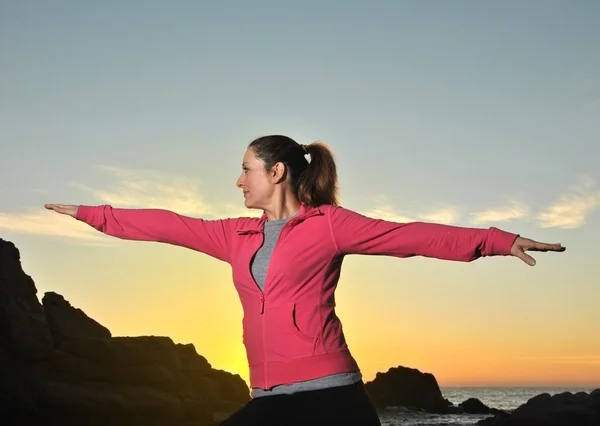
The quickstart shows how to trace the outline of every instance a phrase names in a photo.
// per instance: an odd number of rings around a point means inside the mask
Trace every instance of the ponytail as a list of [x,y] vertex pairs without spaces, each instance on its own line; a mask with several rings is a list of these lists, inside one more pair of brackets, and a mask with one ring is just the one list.
[[338,205],[338,188],[336,164],[330,148],[322,142],[317,142],[306,145],[301,145],[289,137],[281,135],[269,135],[260,137],[251,142],[248,147],[254,150],[255,155],[265,163],[266,170],[270,170],[276,163],[280,162],[284,163],[288,171],[288,177],[291,188],[297,195],[299,201],[307,206],[314,207],[321,205]]
[[338,192],[337,169],[333,155],[329,147],[325,144],[321,142],[316,142],[309,145],[302,146],[309,157],[308,165],[299,177],[297,187],[297,192],[299,200],[308,206],[329,205],[338,205]]

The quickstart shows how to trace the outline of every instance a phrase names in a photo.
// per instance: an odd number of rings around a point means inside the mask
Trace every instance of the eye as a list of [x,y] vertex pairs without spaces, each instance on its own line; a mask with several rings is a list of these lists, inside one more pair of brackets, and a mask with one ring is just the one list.
[[246,173],[250,170],[247,168],[243,168],[243,172]]

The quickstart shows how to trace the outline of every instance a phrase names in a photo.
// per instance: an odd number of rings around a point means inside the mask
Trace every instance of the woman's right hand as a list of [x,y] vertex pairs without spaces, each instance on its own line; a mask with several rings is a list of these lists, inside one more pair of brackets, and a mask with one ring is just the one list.
[[45,204],[45,208],[49,210],[52,210],[60,214],[63,214],[68,215],[74,218],[76,217],[78,210],[78,206],[74,205],[56,204]]

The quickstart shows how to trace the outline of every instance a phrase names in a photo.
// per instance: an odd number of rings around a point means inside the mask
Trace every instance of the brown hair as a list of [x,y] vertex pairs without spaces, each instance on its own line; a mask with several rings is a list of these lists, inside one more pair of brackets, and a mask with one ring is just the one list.
[[[263,161],[267,170],[271,169],[276,163],[281,162],[286,166],[288,179],[299,200],[306,205],[313,207],[321,205],[338,205],[338,192],[337,169],[333,155],[329,147],[321,142],[315,142],[308,145],[301,145],[289,137],[281,135],[268,135],[256,139],[249,144],[248,148],[253,149],[256,157]],[[306,153],[310,155],[310,162],[305,158]]]

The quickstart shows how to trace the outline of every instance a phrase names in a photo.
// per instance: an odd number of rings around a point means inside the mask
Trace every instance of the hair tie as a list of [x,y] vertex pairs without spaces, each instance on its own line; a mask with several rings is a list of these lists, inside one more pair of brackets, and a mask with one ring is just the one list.
[[310,164],[311,160],[311,157],[308,151],[307,145],[301,144],[300,145],[304,152],[305,153],[304,156],[307,162]]

